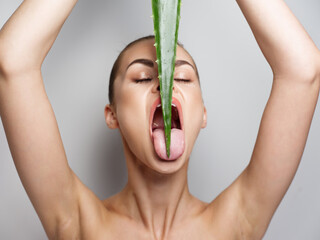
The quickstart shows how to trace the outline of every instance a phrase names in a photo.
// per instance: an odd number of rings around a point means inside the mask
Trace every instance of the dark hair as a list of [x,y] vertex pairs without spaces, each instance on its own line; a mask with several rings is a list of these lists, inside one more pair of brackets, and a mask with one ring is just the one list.
[[[108,92],[109,101],[111,105],[114,104],[114,82],[117,76],[122,58],[125,52],[131,47],[137,43],[141,42],[141,41],[153,39],[155,38],[154,35],[147,35],[149,36],[142,37],[135,40],[128,44],[120,53],[113,65],[110,76],[109,81],[109,94]],[[177,44],[185,50],[190,56],[191,57],[196,69],[196,73],[199,80],[199,76],[197,67],[192,57],[187,51],[184,47],[183,44],[178,41],[178,43]]]

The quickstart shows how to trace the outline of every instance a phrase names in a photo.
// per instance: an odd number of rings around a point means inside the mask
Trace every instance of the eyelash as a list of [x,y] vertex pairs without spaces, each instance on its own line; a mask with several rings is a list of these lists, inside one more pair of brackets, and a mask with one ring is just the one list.
[[175,78],[174,80],[180,82],[182,82],[187,83],[191,81],[192,80],[186,79]]
[[[142,79],[136,79],[135,82],[138,83],[148,82],[152,80],[151,78],[144,78]],[[189,79],[185,79],[175,78],[174,80],[178,82],[182,82],[187,83],[191,81]]]
[[136,79],[135,82],[138,83],[148,82],[152,80],[151,78],[144,78],[142,79]]

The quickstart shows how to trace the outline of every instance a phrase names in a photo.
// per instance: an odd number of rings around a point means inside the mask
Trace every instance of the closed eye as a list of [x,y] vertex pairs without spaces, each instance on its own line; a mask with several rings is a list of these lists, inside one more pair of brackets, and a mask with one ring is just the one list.
[[180,82],[182,82],[187,83],[191,81],[188,79],[175,78],[174,80]]
[[[144,78],[142,79],[135,79],[136,84],[137,83],[140,83],[152,81],[152,78]],[[178,82],[182,82],[187,83],[191,81],[188,79],[175,78],[174,80]]]
[[152,80],[152,78],[144,78],[142,79],[135,79],[135,82],[138,83],[148,82]]

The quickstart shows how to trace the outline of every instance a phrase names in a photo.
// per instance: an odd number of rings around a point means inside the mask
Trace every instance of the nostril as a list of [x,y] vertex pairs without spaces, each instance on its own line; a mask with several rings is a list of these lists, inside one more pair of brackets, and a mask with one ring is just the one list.
[[157,90],[158,91],[160,91],[160,85],[158,85]]

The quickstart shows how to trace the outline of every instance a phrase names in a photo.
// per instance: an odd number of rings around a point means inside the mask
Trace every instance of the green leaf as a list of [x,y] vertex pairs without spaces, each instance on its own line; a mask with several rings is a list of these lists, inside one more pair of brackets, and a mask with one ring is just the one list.
[[180,14],[181,0],[152,0],[152,5],[154,25],[155,43],[157,58],[160,87],[161,102],[164,122],[167,156],[170,157],[171,131],[171,115],[172,93],[175,64],[178,33]]

